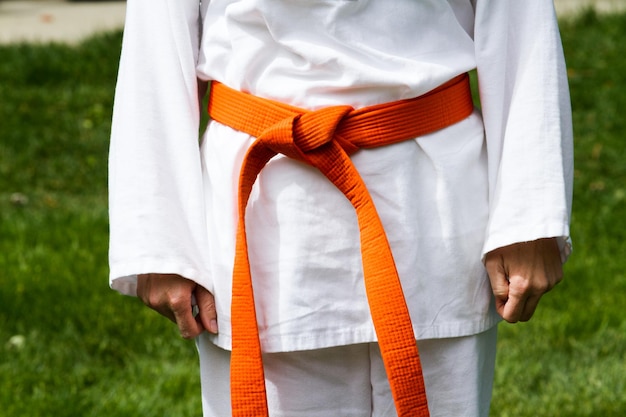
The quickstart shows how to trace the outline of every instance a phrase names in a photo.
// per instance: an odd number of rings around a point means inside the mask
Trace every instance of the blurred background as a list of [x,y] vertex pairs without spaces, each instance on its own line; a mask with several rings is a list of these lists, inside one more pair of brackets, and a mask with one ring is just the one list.
[[[108,288],[107,158],[111,111],[126,3],[122,1],[0,0],[0,417],[79,416],[201,416],[198,368],[194,344],[179,338],[176,328],[133,298],[120,296]],[[556,0],[570,80],[575,131],[575,187],[572,231],[575,252],[565,268],[566,279],[542,300],[539,310],[529,324],[501,325],[492,417],[626,416],[626,258],[626,46],[626,0]]]

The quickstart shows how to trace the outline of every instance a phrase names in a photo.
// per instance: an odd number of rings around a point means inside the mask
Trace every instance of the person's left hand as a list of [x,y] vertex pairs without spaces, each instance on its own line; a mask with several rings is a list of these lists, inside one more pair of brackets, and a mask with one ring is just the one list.
[[520,321],[528,321],[532,316],[543,294],[549,291],[562,280],[563,275],[561,258],[556,238],[547,238],[534,241],[518,243],[493,250],[486,255],[485,265],[491,282],[492,289],[496,299],[496,310],[507,322],[514,323]]

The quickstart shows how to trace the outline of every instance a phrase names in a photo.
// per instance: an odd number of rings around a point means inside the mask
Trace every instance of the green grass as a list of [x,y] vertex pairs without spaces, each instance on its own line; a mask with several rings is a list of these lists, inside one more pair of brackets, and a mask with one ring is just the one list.
[[174,327],[134,299],[120,296],[109,289],[107,283],[107,208],[106,203],[107,153],[112,101],[122,35],[118,33],[96,37],[75,48],[58,44],[0,46],[0,416],[201,416],[196,354],[193,343],[180,340]]
[[500,339],[492,416],[626,416],[626,323],[624,319],[626,296],[626,147],[624,136],[626,129],[626,61],[622,41],[626,35],[626,14],[600,17],[590,10],[573,21],[562,22],[561,28],[569,72],[575,131],[575,191],[572,227],[575,252],[565,268],[566,278],[553,292],[544,297],[539,310],[531,322],[522,325],[500,326]]
[[[107,288],[107,243],[106,165],[111,103],[121,37],[118,33],[97,36],[74,48],[58,44],[0,46],[0,416],[200,416],[198,364],[193,343],[181,340],[172,325],[141,305],[136,299],[120,296]],[[576,251],[566,267],[566,280],[545,297],[536,316],[526,325],[501,325],[492,417],[569,416],[626,416],[626,325],[623,318],[626,295],[625,253],[626,215],[626,146],[622,137],[626,131],[626,55],[621,45],[626,36],[626,15],[602,16],[589,12],[576,20],[563,22],[562,29],[571,82],[576,138],[576,174],[573,234]]]

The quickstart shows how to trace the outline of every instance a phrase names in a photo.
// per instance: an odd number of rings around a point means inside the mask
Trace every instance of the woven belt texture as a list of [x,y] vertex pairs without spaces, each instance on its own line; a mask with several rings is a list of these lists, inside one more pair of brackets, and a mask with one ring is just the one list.
[[268,417],[264,375],[245,230],[245,211],[252,188],[259,173],[272,157],[281,154],[315,167],[344,194],[354,207],[359,224],[364,281],[371,314],[398,415],[402,417],[420,417],[429,415],[420,359],[408,310],[390,247],[380,219],[365,184],[349,158],[350,154],[362,148],[371,148],[388,145],[430,133],[460,121],[472,114],[473,108],[468,75],[462,74],[424,96],[356,109],[349,106],[333,106],[314,111],[305,110],[237,91],[217,82],[212,82],[208,110],[213,120],[256,137],[244,158],[239,177],[238,204],[239,215],[232,289],[232,316],[231,396],[233,417]]

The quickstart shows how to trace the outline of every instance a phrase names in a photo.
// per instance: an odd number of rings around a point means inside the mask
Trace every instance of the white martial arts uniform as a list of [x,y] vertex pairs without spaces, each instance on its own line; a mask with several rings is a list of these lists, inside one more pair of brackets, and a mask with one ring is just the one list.
[[[236,220],[236,188],[241,161],[253,137],[212,122],[198,147],[199,105],[197,80],[218,80],[235,89],[309,109],[342,104],[358,107],[418,96],[462,73],[478,68],[482,111],[449,128],[392,146],[360,151],[351,157],[371,193],[386,230],[398,268],[417,339],[452,338],[483,333],[498,322],[482,260],[486,252],[508,244],[558,236],[563,258],[568,255],[572,172],[571,118],[565,67],[552,0],[210,0],[129,0],[114,114],[110,154],[111,286],[122,293],[135,294],[137,273],[175,273],[195,281],[215,293],[220,331],[211,341],[224,349],[230,348],[230,296]],[[363,286],[358,230],[353,209],[345,197],[312,168],[280,156],[271,160],[258,179],[247,210],[248,240],[262,346],[265,352],[300,351],[376,341]]]

